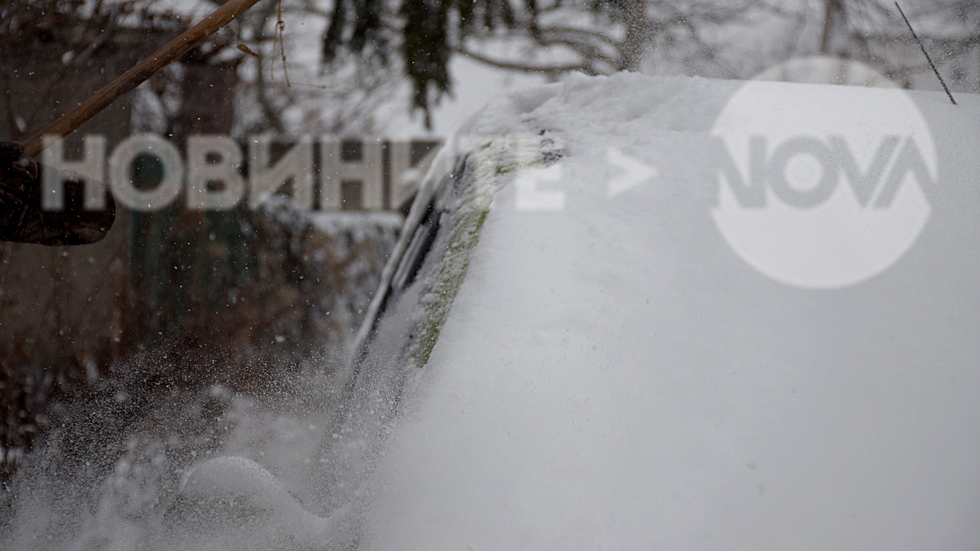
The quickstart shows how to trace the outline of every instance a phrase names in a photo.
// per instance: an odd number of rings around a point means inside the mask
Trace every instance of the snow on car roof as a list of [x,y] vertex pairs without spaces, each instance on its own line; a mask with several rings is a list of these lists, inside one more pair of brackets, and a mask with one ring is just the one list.
[[493,200],[457,296],[425,366],[418,370],[372,486],[361,544],[372,549],[912,549],[965,548],[979,539],[980,460],[980,339],[980,256],[975,253],[980,211],[977,191],[980,100],[964,94],[953,107],[942,94],[781,83],[753,83],[624,75],[578,78],[509,96],[485,109],[455,141],[464,152],[468,137],[544,136],[560,144],[560,160],[517,172]]

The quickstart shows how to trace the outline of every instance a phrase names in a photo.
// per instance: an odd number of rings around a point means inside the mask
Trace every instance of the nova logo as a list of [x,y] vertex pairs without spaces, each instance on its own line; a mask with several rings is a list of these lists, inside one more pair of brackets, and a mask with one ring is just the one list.
[[753,136],[749,138],[749,162],[748,179],[744,178],[729,155],[722,155],[720,168],[724,179],[741,208],[767,208],[770,196],[788,206],[803,209],[816,208],[828,201],[842,182],[850,187],[850,192],[861,208],[887,209],[891,207],[899,190],[906,182],[906,176],[913,176],[911,183],[933,187],[933,179],[920,151],[914,140],[906,138],[899,152],[900,137],[895,135],[883,137],[866,167],[857,159],[844,136],[836,135],[824,142],[814,138],[802,136],[788,139],[770,151],[766,136]]
[[903,91],[833,86],[807,86],[780,84],[779,104],[774,104],[758,83],[748,83],[727,104],[712,129],[721,142],[715,164],[719,185],[713,220],[730,246],[753,268],[782,283],[809,288],[837,288],[865,281],[888,269],[913,245],[931,213],[926,193],[936,188],[936,153],[931,134],[920,113]]

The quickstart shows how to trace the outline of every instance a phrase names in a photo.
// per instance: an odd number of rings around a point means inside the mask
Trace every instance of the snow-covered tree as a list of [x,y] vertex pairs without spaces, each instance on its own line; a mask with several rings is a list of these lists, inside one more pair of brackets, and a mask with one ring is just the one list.
[[652,50],[665,50],[689,63],[711,63],[722,44],[717,37],[719,28],[748,17],[767,4],[761,0],[737,0],[726,2],[707,0],[413,0],[336,0],[323,40],[323,57],[328,64],[350,53],[379,64],[401,64],[414,89],[414,106],[426,111],[442,94],[450,91],[449,59],[459,53],[498,68],[552,74],[578,71],[593,75],[625,70],[639,71]]
[[[863,61],[903,85],[910,86],[926,83],[920,76],[930,69],[891,1],[881,0],[370,0],[322,0],[323,10],[331,14],[323,39],[323,54],[327,65],[352,55],[373,66],[389,66],[407,77],[414,91],[414,106],[425,111],[453,86],[448,64],[453,55],[460,54],[498,68],[556,75],[572,71],[603,75],[620,70],[694,74],[727,78],[747,78],[768,67],[795,57],[818,55]],[[980,38],[980,5],[974,0],[942,0],[908,10],[928,48],[935,49],[938,63],[952,63],[951,70],[967,89],[966,80],[980,78],[975,54]]]

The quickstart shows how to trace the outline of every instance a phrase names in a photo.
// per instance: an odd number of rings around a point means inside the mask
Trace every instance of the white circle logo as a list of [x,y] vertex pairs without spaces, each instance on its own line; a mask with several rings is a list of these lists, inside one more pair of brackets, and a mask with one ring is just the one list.
[[711,215],[726,241],[749,265],[778,282],[808,288],[836,288],[859,283],[880,274],[896,262],[914,243],[928,220],[930,208],[925,190],[935,186],[937,167],[935,147],[928,125],[907,94],[897,89],[874,89],[844,86],[822,86],[750,81],[731,98],[716,121],[712,132],[720,141],[718,201]]

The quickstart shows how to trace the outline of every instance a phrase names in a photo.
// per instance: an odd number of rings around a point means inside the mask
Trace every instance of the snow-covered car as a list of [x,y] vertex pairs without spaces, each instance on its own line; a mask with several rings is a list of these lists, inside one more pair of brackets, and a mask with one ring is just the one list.
[[317,458],[330,497],[304,544],[366,549],[968,549],[980,542],[980,314],[979,193],[980,98],[961,95],[953,106],[943,94],[823,85],[622,76],[578,78],[509,96],[487,108],[445,146],[422,186],[362,330],[342,409]]

